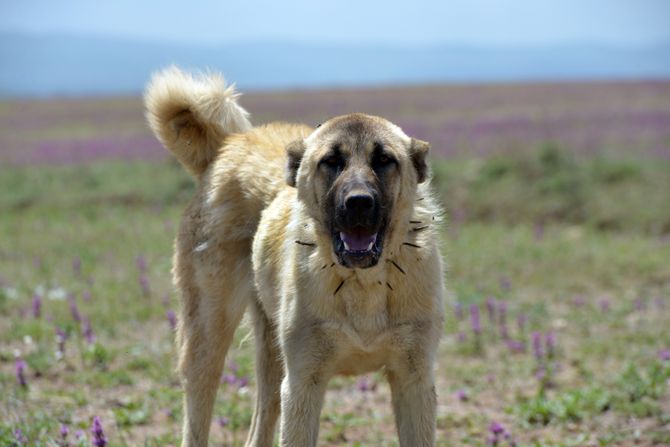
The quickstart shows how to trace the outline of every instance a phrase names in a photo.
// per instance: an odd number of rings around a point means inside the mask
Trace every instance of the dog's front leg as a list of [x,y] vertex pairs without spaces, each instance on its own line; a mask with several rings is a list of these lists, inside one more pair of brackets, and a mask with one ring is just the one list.
[[319,427],[319,420],[329,375],[327,364],[332,356],[332,349],[326,337],[322,337],[317,331],[295,331],[282,346],[285,357],[286,374],[281,386],[281,431],[280,438],[282,447],[312,447],[317,445]]
[[311,379],[306,377],[292,378],[289,371],[282,384],[281,393],[282,408],[281,413],[281,447],[312,447],[317,445],[319,427],[319,420],[326,387],[326,381],[318,379]]
[[436,406],[437,402],[434,380],[433,368],[434,350],[436,345],[427,341],[427,346],[410,346],[400,352],[396,359],[387,366],[387,375],[391,389],[394,414],[401,447],[430,447],[435,445]]
[[411,379],[407,377],[402,378],[389,374],[389,381],[391,386],[394,411],[399,439],[401,447],[430,447],[435,445],[435,438],[436,393],[433,379],[426,377]]

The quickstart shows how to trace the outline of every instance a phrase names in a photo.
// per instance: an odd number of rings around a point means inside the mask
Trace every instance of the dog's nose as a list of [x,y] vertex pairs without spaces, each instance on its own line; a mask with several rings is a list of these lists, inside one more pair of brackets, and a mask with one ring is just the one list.
[[346,210],[356,213],[361,213],[370,211],[374,206],[374,198],[369,194],[358,193],[360,194],[353,194],[346,198],[345,203]]

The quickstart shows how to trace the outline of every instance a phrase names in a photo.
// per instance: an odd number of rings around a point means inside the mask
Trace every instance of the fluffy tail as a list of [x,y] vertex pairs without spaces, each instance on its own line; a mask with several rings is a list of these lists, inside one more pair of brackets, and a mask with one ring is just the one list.
[[236,103],[236,99],[239,95],[232,86],[226,86],[223,77],[218,74],[202,75],[195,77],[173,66],[153,75],[145,92],[144,99],[147,120],[153,132],[165,147],[170,150],[187,170],[196,176],[201,175],[215,158],[226,136],[233,133],[244,132],[252,128],[246,111]]

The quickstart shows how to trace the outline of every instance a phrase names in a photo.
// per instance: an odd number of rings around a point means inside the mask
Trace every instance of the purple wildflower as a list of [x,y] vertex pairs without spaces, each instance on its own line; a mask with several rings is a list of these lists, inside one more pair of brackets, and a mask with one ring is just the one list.
[[509,335],[507,325],[507,303],[501,300],[498,304],[498,318],[500,330],[500,334],[502,339],[508,339]]
[[644,311],[646,308],[646,304],[642,298],[637,298],[634,303],[635,310],[639,312],[640,311]]
[[548,358],[553,358],[555,354],[556,341],[556,337],[554,332],[552,331],[548,331],[545,335],[545,344]]
[[606,297],[604,297],[599,300],[599,305],[601,312],[605,313],[609,312],[610,308],[610,302],[608,298]]
[[489,445],[494,446],[498,446],[501,441],[506,437],[507,433],[503,425],[497,422],[493,421],[489,426],[489,430],[490,434],[488,440]]
[[573,302],[574,306],[580,308],[578,307],[582,307],[586,304],[586,300],[585,297],[581,295],[578,295],[574,297]]
[[658,354],[659,359],[663,361],[670,361],[670,349],[662,349]]
[[95,335],[89,320],[87,317],[86,319],[84,319],[83,325],[82,332],[88,344],[91,345],[95,342]]
[[521,353],[525,352],[526,348],[525,343],[522,341],[514,340],[512,339],[508,339],[506,343],[509,350],[514,353]]
[[90,290],[86,289],[82,294],[82,296],[85,302],[90,302],[92,296]]
[[659,296],[655,298],[655,304],[658,310],[660,310],[664,309],[665,305],[664,306],[664,301],[662,297]]
[[464,316],[462,303],[458,302],[456,302],[454,306],[454,309],[455,315],[458,320],[462,320]]
[[60,427],[61,447],[67,447],[69,444],[67,439],[69,434],[69,430],[66,424],[61,424]]
[[149,296],[150,294],[150,286],[148,278],[146,275],[142,274],[139,279],[139,283],[142,290],[142,292],[145,296]]
[[136,265],[140,273],[144,274],[145,273],[146,273],[147,268],[147,264],[146,259],[143,255],[138,255],[136,258]]
[[239,368],[238,364],[233,360],[231,359],[229,362],[228,367],[232,372],[236,374],[238,372]]
[[489,321],[492,325],[495,323],[496,311],[496,301],[493,297],[489,297],[486,302],[486,307]]
[[74,294],[70,294],[69,297],[69,309],[72,317],[76,322],[81,323],[82,319],[81,315],[78,309],[75,296]]
[[42,303],[42,299],[40,295],[36,294],[34,294],[32,300],[32,312],[33,316],[35,319],[39,319],[41,315]]
[[460,343],[464,343],[466,339],[466,335],[463,331],[459,331],[457,335],[457,341]]
[[228,417],[222,416],[217,419],[218,423],[221,428],[224,428],[230,424],[230,420]]
[[244,388],[249,385],[249,378],[246,376],[241,376],[243,377],[238,377],[236,381],[236,384],[239,389]]
[[221,379],[222,383],[232,385],[236,384],[237,380],[237,377],[234,375],[236,374],[224,374]]
[[162,411],[163,413],[167,418],[172,419],[174,418],[174,413],[172,409],[168,407],[169,408],[164,408]]
[[461,389],[460,389],[456,391],[455,395],[458,400],[462,402],[468,401],[470,399],[469,398],[465,390]]
[[536,359],[539,361],[544,357],[544,354],[542,344],[542,334],[539,332],[532,332],[532,339],[533,353]]
[[20,428],[16,428],[13,432],[14,437],[16,442],[19,446],[26,445],[27,445],[28,441],[27,437],[25,435]]
[[16,378],[18,383],[21,387],[26,388],[27,386],[27,381],[25,375],[26,363],[22,358],[18,358],[15,363],[15,370]]
[[500,435],[504,433],[505,429],[503,425],[495,421],[493,421],[489,426],[489,431],[494,435]]
[[472,331],[478,336],[481,332],[481,327],[479,309],[477,304],[472,304],[470,307],[471,325]]
[[107,440],[104,434],[102,425],[99,416],[94,416],[92,425],[91,430],[93,437],[93,445],[96,447],[105,447],[107,444]]
[[525,326],[527,321],[527,317],[526,314],[522,313],[518,315],[516,319],[517,325],[519,332],[523,333],[525,330]]
[[176,315],[174,311],[170,310],[166,311],[166,316],[171,329],[175,330],[177,323]]
[[375,391],[377,386],[377,384],[373,381],[369,380],[367,376],[362,376],[364,377],[361,377],[357,384],[358,391],[365,392]]

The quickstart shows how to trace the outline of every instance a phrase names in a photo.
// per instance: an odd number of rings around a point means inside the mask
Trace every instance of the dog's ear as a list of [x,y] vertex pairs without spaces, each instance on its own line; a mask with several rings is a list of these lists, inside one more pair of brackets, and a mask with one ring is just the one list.
[[418,183],[424,182],[428,176],[428,167],[426,162],[426,158],[430,147],[429,143],[418,139],[412,138],[411,140],[410,155],[412,162],[417,173],[417,179]]
[[297,174],[301,161],[305,151],[305,147],[304,140],[300,139],[292,142],[287,145],[286,150],[288,158],[286,173],[286,181],[289,186],[295,187]]

